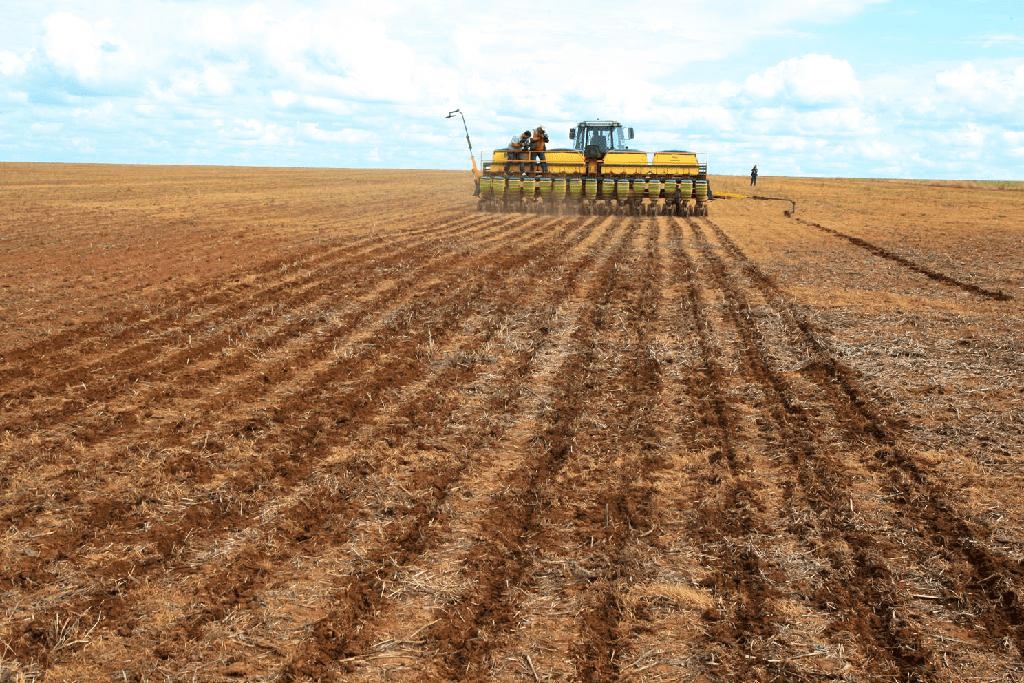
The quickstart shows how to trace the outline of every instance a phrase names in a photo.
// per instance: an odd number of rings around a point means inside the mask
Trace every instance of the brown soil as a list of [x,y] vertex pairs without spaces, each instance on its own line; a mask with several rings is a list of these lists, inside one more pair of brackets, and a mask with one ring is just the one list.
[[34,165],[2,164],[0,193],[0,680],[346,680],[662,681],[667,680],[1017,680],[1024,675],[1024,360],[1024,189],[980,184],[762,178],[755,194],[742,178],[713,178],[714,189],[763,197],[714,201],[709,218],[562,217],[477,213],[467,173]]

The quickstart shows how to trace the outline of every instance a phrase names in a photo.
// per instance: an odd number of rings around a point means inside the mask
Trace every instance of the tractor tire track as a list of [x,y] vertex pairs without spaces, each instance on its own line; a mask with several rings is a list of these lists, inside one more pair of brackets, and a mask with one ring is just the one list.
[[[675,250],[674,271],[686,286],[687,314],[696,332],[700,371],[687,386],[687,392],[703,409],[703,416],[691,441],[716,444],[708,460],[713,467],[723,456],[729,469],[723,476],[713,475],[708,484],[721,488],[722,507],[702,501],[698,507],[695,542],[711,560],[716,574],[701,583],[716,594],[729,596],[734,605],[729,613],[704,612],[709,632],[718,643],[728,644],[735,655],[728,665],[743,676],[752,676],[754,662],[738,653],[748,649],[755,638],[770,635],[772,630],[765,617],[771,612],[768,605],[777,596],[764,577],[772,571],[751,548],[751,537],[770,533],[760,515],[764,507],[757,490],[759,485],[748,478],[752,463],[737,456],[734,443],[739,418],[727,403],[728,384],[721,365],[727,351],[715,342],[715,336],[728,337],[727,328],[742,338],[743,321],[731,314],[729,294],[718,277],[701,277],[702,273],[713,272],[713,268],[700,268],[691,251],[706,252],[706,245],[697,240],[689,249],[679,220],[672,220],[678,246]],[[708,287],[724,299],[715,306],[710,306],[704,291]],[[746,377],[754,372],[750,359],[741,353],[740,363]],[[738,552],[722,549],[724,538],[731,548],[740,548]],[[716,312],[724,318],[715,322]]]
[[1012,301],[1012,296],[1000,290],[992,290],[967,282],[960,280],[917,263],[906,257],[868,241],[819,224],[815,222],[797,218],[798,222],[847,241],[877,256],[890,260],[931,279],[982,297],[999,301]]
[[[488,432],[469,435],[452,443],[463,455],[453,458],[454,462],[429,478],[430,488],[427,502],[414,504],[406,514],[393,520],[385,537],[353,542],[359,547],[360,569],[350,582],[326,602],[334,608],[311,626],[310,637],[295,652],[283,672],[286,681],[304,675],[322,679],[339,670],[337,662],[357,658],[373,645],[358,634],[374,632],[367,624],[374,614],[387,607],[386,582],[396,583],[404,568],[443,538],[447,529],[445,508],[449,495],[460,488],[463,480],[479,462],[479,453],[494,446],[506,434],[499,424]],[[521,301],[538,324],[526,326],[533,337],[528,345],[493,374],[498,378],[491,401],[518,400],[521,383],[541,348],[551,342],[545,332],[553,305],[572,289],[581,275],[587,272],[602,244],[612,234],[601,225],[598,243],[559,268],[562,274],[550,280],[560,285],[545,292],[540,302],[526,294],[536,292],[535,283],[523,283],[521,292],[499,291],[499,300],[510,303],[500,317],[491,321],[495,327]],[[462,378],[465,385],[472,386],[481,379],[464,372]],[[442,420],[458,407],[448,405],[434,419]],[[596,229],[590,226],[588,235],[574,237],[571,243],[578,244],[582,237],[590,238]],[[409,400],[419,415],[424,403]],[[559,250],[558,258],[551,261],[563,261],[565,251]]]
[[[298,537],[274,544],[273,552],[263,558],[273,564],[294,556],[312,533],[320,544],[340,545],[347,542],[355,525],[375,508],[372,490],[345,495],[344,516],[331,506],[311,507],[308,501],[317,493],[309,487],[318,472],[314,468],[303,482],[292,488],[287,496],[274,498],[274,521],[279,528],[300,527],[304,530]],[[407,552],[415,555],[451,487],[469,464],[464,456],[454,458],[436,471],[416,471],[409,479],[428,491],[426,500],[413,498],[405,511],[400,507],[390,510],[389,534],[362,548],[363,558],[377,558],[377,562],[369,561],[368,566],[374,569],[358,576],[358,581],[375,580],[377,565],[385,567]],[[519,270],[518,290],[499,287],[496,275],[479,296],[467,302],[474,307],[496,312],[481,321],[470,335],[456,333],[448,344],[440,334],[434,353],[454,357],[485,344],[495,332],[501,320],[523,293],[535,287],[537,277],[550,274],[564,254],[544,247],[527,248],[517,259],[523,267],[510,266],[502,271]],[[408,410],[426,414],[430,421],[442,421],[458,407],[442,398],[448,392],[472,382],[484,368],[473,365],[451,364],[430,370],[419,380],[392,388],[400,393],[391,405],[398,411]],[[367,448],[378,438],[388,438],[389,427],[376,413],[348,421],[330,436],[335,444],[365,444]],[[237,568],[218,571],[208,586],[198,589],[198,594],[210,596],[216,614],[227,614],[234,596],[227,594],[227,605],[218,605],[217,587],[239,582],[257,588],[258,575],[239,578]],[[392,450],[391,457],[382,456],[369,471],[363,460],[357,456],[330,466],[331,474],[351,481],[371,478],[377,472],[389,466],[396,455]],[[578,223],[565,223],[557,233],[549,233],[557,244],[577,244],[586,237],[586,227]],[[326,443],[318,449],[327,453],[332,446]],[[574,264],[571,273],[577,272],[583,262]],[[418,362],[434,367],[427,357]],[[430,391],[429,397],[420,396],[426,388]],[[324,529],[328,532],[315,534],[317,529]],[[352,591],[354,584],[350,584],[345,593]],[[383,543],[379,550],[373,546]]]
[[484,676],[494,636],[512,624],[515,612],[510,591],[524,580],[531,562],[530,540],[539,516],[549,507],[555,478],[569,460],[574,459],[574,440],[580,425],[580,410],[594,390],[592,385],[595,360],[593,346],[603,308],[611,298],[617,281],[616,271],[636,224],[620,234],[596,277],[597,291],[584,302],[586,309],[569,342],[570,346],[552,382],[556,394],[545,414],[539,416],[530,453],[521,465],[504,478],[504,489],[493,498],[490,508],[482,513],[479,526],[482,536],[474,542],[465,560],[466,584],[472,588],[438,615],[438,620],[426,629],[424,636],[438,654],[440,669],[448,677],[480,678]]
[[1010,638],[1018,652],[1024,652],[1024,608],[1021,604],[1021,594],[1024,589],[1024,567],[1018,562],[992,549],[983,539],[991,538],[992,530],[977,521],[968,522],[949,501],[956,497],[943,485],[921,470],[903,443],[899,427],[891,420],[885,418],[873,399],[859,386],[853,371],[839,363],[793,304],[789,302],[776,283],[750,260],[734,242],[712,221],[707,221],[728,253],[732,255],[745,273],[770,299],[776,308],[802,336],[813,353],[820,386],[832,393],[834,402],[849,405],[845,426],[852,435],[868,435],[877,443],[874,458],[864,463],[867,468],[885,474],[895,490],[905,493],[896,498],[903,516],[928,532],[928,540],[947,558],[966,561],[975,570],[964,586],[947,580],[951,606],[964,591],[980,606],[980,618],[994,638]]
[[[793,388],[771,365],[763,340],[742,312],[751,305],[722,260],[707,241],[697,220],[688,220],[690,229],[708,263],[713,280],[726,296],[728,314],[743,339],[743,351],[749,367],[763,385],[772,402],[768,410],[783,438],[784,447],[806,502],[820,516],[819,529],[826,540],[831,534],[841,539],[852,550],[853,558],[830,552],[828,559],[834,570],[827,578],[828,594],[849,613],[845,626],[856,628],[858,635],[884,663],[878,673],[883,675],[892,667],[904,680],[917,680],[935,673],[929,666],[932,656],[924,646],[922,635],[895,616],[903,610],[903,600],[891,589],[890,570],[881,559],[895,554],[870,535],[858,530],[851,510],[841,502],[850,498],[845,469],[815,437],[821,433],[802,410]],[[857,581],[847,582],[843,577],[852,571]]]

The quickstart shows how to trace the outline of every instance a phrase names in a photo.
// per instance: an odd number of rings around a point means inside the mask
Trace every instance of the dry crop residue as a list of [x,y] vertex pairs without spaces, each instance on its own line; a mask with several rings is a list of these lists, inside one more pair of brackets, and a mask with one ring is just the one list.
[[[738,199],[714,201],[708,219],[477,213],[464,173],[25,165],[7,164],[0,194],[0,407],[0,680],[636,680],[1009,680],[1024,675],[1024,507],[1020,501],[1024,447],[1024,324],[1017,308],[1024,295],[1024,192],[1003,185],[761,178],[765,190],[796,205]],[[715,190],[742,193],[744,178],[717,178]]]

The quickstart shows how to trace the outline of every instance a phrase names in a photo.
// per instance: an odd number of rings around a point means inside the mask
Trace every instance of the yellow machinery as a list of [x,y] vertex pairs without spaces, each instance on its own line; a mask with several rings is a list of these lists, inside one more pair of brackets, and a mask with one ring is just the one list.
[[711,193],[707,176],[707,165],[699,161],[696,153],[685,151],[659,151],[650,158],[646,152],[629,149],[624,142],[633,138],[633,130],[613,121],[583,121],[570,130],[570,139],[574,141],[574,149],[546,149],[541,160],[538,152],[508,148],[494,150],[491,161],[485,161],[479,176],[479,208],[485,211],[535,211],[549,213],[656,215],[707,215]]

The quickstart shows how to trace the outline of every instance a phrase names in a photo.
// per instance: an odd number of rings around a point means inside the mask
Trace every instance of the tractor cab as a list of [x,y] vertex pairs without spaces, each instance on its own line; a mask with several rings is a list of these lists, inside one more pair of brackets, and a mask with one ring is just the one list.
[[624,141],[633,139],[634,135],[633,128],[624,128],[619,122],[598,120],[579,122],[576,127],[570,129],[569,136],[574,142],[574,149],[583,152],[586,159],[602,159],[609,150],[623,150],[628,149]]

